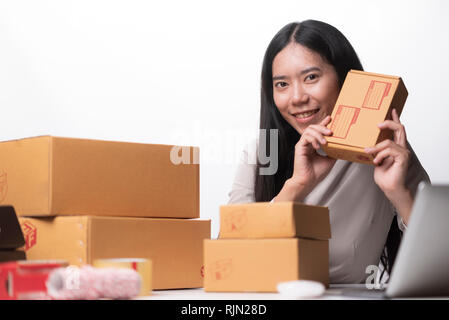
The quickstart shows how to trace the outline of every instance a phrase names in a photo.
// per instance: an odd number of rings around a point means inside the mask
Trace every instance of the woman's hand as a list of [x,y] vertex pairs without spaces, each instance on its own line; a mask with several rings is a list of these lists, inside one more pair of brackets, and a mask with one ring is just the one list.
[[336,161],[328,157],[319,155],[316,151],[320,149],[321,145],[325,145],[327,142],[324,137],[332,134],[331,130],[325,126],[331,122],[331,117],[329,115],[318,124],[308,126],[301,136],[295,147],[294,166],[292,177],[286,181],[283,188],[274,201],[302,201],[313,189],[317,184],[325,178],[332,168]]
[[332,168],[336,160],[331,158],[319,155],[316,151],[320,149],[321,145],[325,145],[327,142],[324,137],[326,135],[331,135],[332,131],[325,126],[330,122],[331,118],[332,117],[328,116],[319,124],[315,125],[310,125],[304,132],[295,147],[295,157],[293,174],[291,179],[301,185],[307,186],[312,189],[321,181],[322,181]]
[[392,111],[392,120],[387,120],[377,125],[381,130],[386,129],[391,129],[394,133],[394,137],[393,141],[389,139],[378,143],[375,147],[365,149],[366,152],[374,156],[373,162],[375,166],[374,173],[374,178],[375,182],[393,204],[402,216],[404,222],[408,221],[410,211],[413,204],[413,199],[409,191],[406,187],[405,182],[410,156],[410,152],[407,147],[407,140],[404,126],[400,122],[397,112],[394,108]]

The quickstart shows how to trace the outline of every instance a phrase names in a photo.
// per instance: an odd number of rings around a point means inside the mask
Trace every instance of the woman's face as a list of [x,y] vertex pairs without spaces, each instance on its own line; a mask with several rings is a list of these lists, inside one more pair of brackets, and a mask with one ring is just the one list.
[[272,68],[273,80],[273,95],[274,101],[281,114],[286,121],[301,134],[310,124],[317,124],[327,116],[331,114],[339,93],[338,76],[333,66],[328,63],[318,54],[299,44],[292,42],[277,54],[273,62]]

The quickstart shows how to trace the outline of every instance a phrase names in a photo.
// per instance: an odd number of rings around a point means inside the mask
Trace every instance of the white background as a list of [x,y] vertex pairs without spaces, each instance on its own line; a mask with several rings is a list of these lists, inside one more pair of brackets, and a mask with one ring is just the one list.
[[289,22],[316,19],[330,23],[343,32],[357,51],[366,71],[401,76],[410,93],[401,118],[406,127],[409,140],[434,183],[449,183],[448,157],[449,109],[447,98],[449,91],[449,44],[447,32],[449,28],[449,0],[395,1],[317,1],[135,1],[61,0],[45,1],[0,0],[0,102],[1,118],[0,141],[46,134],[71,137],[149,143],[196,145],[201,149],[200,190],[201,218],[212,218],[212,238],[217,236],[219,205],[226,203],[241,150],[248,140],[257,136],[259,116],[260,74],[264,51],[275,33]]

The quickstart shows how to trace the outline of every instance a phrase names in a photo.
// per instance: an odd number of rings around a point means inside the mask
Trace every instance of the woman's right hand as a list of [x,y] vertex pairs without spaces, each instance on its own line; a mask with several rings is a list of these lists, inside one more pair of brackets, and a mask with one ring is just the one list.
[[335,164],[336,160],[328,157],[319,155],[317,152],[321,146],[327,143],[324,136],[330,136],[333,132],[325,126],[331,122],[331,117],[327,116],[318,124],[308,126],[301,136],[295,147],[294,165],[293,174],[291,178],[287,180],[279,194],[276,196],[275,201],[302,201],[313,189],[317,184],[325,178]]

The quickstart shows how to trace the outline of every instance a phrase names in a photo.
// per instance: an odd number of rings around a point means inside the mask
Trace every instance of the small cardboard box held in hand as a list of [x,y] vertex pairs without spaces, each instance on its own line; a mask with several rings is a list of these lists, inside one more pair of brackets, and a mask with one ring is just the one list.
[[364,148],[371,147],[384,140],[392,138],[392,130],[380,130],[377,125],[382,122],[391,118],[391,112],[394,107],[400,116],[408,94],[407,90],[400,77],[351,70],[347,75],[338,97],[331,116],[331,122],[327,127],[333,131],[332,136],[326,136],[327,144],[321,147],[329,157],[367,164],[372,164],[373,156],[364,152]]
[[72,265],[79,265],[90,264],[99,259],[130,258],[144,258],[152,261],[153,279],[152,278],[153,289],[195,288],[203,286],[203,239],[210,239],[210,220],[194,219],[133,218],[125,217],[72,216],[59,216],[43,218],[19,218],[26,242],[25,248],[28,259],[37,260],[49,260],[60,259],[68,261]]
[[[199,149],[194,147],[183,147],[183,158],[188,152],[190,163],[177,163],[179,155],[177,146],[78,139],[43,136],[31,138],[0,142],[0,203],[14,205],[18,216],[88,215],[190,218],[199,218],[199,166],[196,155]],[[176,161],[172,162],[173,154]]]
[[220,292],[244,292],[248,291],[261,292],[276,292],[278,282],[304,279],[317,281],[329,286],[329,239],[331,235],[328,208],[288,202],[278,203],[252,203],[236,205],[221,206],[220,240],[204,240],[204,263],[205,267],[204,290]]

